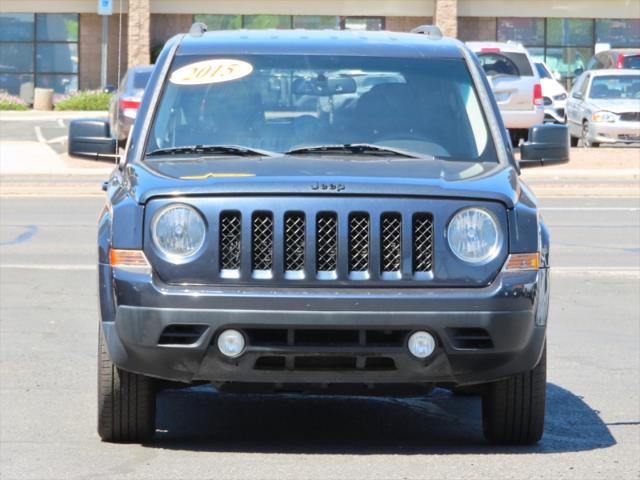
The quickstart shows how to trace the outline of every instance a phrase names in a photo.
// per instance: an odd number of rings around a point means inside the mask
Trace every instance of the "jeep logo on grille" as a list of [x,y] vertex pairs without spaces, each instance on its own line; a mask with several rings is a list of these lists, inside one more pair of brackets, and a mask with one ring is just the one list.
[[333,183],[323,183],[317,182],[311,185],[311,189],[315,191],[331,191],[340,192],[345,190],[345,185],[340,183],[337,184]]

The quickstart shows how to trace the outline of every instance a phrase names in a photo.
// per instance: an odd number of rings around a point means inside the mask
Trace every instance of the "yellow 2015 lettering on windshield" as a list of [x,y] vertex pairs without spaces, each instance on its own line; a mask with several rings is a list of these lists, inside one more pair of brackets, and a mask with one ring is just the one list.
[[182,67],[174,71],[170,77],[170,82],[179,85],[196,85],[220,83],[240,79],[250,74],[253,70],[253,66],[245,61],[233,59],[213,59],[193,63]]

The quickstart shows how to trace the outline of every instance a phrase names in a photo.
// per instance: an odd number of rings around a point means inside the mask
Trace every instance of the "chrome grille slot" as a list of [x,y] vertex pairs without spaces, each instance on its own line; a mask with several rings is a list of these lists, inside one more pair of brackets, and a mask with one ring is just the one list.
[[386,213],[382,215],[380,227],[381,259],[381,270],[383,273],[388,272],[400,272],[401,268],[402,238],[402,220],[400,215],[396,213]]
[[[336,214],[331,212],[322,212],[317,215],[316,220],[316,269],[321,278],[323,273],[332,272],[330,273],[335,274],[337,267],[337,261],[338,241],[337,237],[338,231]],[[329,278],[335,278],[335,275],[331,275]]]
[[255,212],[252,218],[252,269],[255,276],[264,276],[264,273],[268,273],[270,278],[270,273],[273,267],[273,218],[271,212]]
[[296,273],[304,271],[305,257],[305,217],[303,213],[299,212],[292,212],[285,215],[284,230],[284,242],[285,256],[284,261],[285,275],[291,276]]
[[370,243],[369,232],[370,228],[369,223],[369,215],[365,213],[355,213],[350,215],[349,220],[349,272],[366,272],[369,268],[369,253]]
[[219,237],[220,267],[223,272],[239,271],[240,267],[241,249],[241,216],[239,212],[231,211],[221,212],[220,218]]
[[433,222],[431,214],[422,213],[418,213],[413,216],[413,222],[412,229],[413,239],[412,243],[413,247],[413,273],[425,273],[431,271],[433,260]]

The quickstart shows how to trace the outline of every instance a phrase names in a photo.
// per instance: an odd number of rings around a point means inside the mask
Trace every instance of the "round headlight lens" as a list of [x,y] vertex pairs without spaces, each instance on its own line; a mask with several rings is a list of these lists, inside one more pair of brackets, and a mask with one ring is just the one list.
[[454,215],[449,224],[447,231],[448,242],[451,249],[457,257],[464,261],[472,263],[485,263],[496,257],[500,248],[501,238],[496,221],[491,213],[481,208],[468,208],[460,211]]
[[170,257],[187,257],[194,254],[200,249],[204,242],[205,236],[205,224],[200,214],[192,207],[185,205],[171,205],[158,212],[155,216],[152,225],[152,237],[155,244],[164,254]]

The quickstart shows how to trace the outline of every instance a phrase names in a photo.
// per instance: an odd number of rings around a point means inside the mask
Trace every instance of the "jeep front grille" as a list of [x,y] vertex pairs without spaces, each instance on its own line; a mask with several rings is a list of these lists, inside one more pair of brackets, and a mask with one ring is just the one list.
[[299,212],[290,212],[285,215],[285,230],[284,234],[285,256],[284,260],[285,268],[285,272],[303,272],[305,264],[305,217],[303,213]]
[[432,213],[411,211],[371,212],[358,211],[339,213],[334,211],[243,210],[223,210],[219,216],[219,224],[209,227],[217,232],[218,244],[210,247],[219,254],[215,275],[221,279],[251,280],[346,281],[376,281],[380,282],[397,281],[430,280],[432,275],[434,252],[434,224]]
[[219,238],[220,266],[223,271],[231,271],[240,269],[241,245],[241,217],[239,212],[223,212],[220,217]]
[[337,263],[338,241],[337,234],[338,228],[336,214],[329,212],[321,212],[316,219],[316,268],[317,272],[335,272],[337,269]]
[[252,227],[252,270],[255,272],[268,272],[272,270],[273,264],[273,222],[271,213],[267,212],[258,212],[253,214]]
[[433,250],[432,252],[433,232],[433,224],[431,214],[418,213],[413,216],[413,272],[428,272],[432,269]]
[[380,234],[381,244],[381,272],[399,272],[401,268],[402,236],[402,222],[400,214],[390,213],[386,213],[382,215]]
[[356,213],[350,215],[349,224],[349,272],[366,272],[369,268],[369,247],[370,243],[369,236],[369,216],[365,213]]

